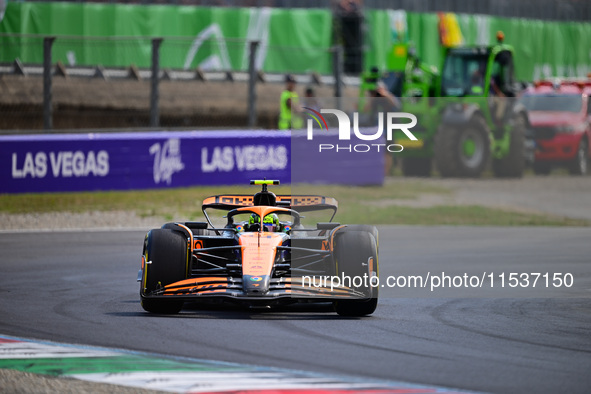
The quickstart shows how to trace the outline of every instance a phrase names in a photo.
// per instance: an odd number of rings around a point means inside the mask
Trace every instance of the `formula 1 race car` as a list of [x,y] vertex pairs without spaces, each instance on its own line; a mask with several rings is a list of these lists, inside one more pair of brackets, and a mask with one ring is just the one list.
[[[336,199],[315,195],[296,196],[276,195],[268,190],[268,185],[279,185],[279,180],[250,181],[251,185],[262,185],[262,190],[253,195],[216,195],[203,200],[202,210],[207,222],[178,222],[165,224],[159,229],[150,230],[145,238],[138,280],[141,284],[140,289],[141,306],[148,312],[170,314],[179,312],[185,302],[205,300],[222,300],[240,302],[252,308],[268,308],[277,305],[306,302],[332,302],[337,313],[344,316],[365,316],[375,312],[378,295],[378,232],[375,227],[366,225],[342,225],[333,221],[338,205]],[[302,224],[303,212],[327,210],[332,214],[328,222],[315,223],[314,228],[307,228]],[[214,226],[209,213],[213,210],[227,211],[224,225]]]

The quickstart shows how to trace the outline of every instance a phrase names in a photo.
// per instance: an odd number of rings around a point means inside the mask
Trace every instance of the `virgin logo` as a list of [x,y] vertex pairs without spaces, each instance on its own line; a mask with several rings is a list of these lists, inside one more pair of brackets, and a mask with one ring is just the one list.
[[154,156],[153,177],[156,184],[163,182],[166,182],[169,186],[172,181],[172,175],[184,169],[184,165],[181,160],[180,147],[180,139],[170,139],[161,144],[157,142],[151,146],[149,150],[150,154]]

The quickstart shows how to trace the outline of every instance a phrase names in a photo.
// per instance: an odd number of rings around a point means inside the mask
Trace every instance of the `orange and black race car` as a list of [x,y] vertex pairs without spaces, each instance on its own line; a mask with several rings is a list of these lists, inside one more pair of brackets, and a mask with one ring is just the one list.
[[[364,225],[342,225],[333,221],[338,205],[336,199],[314,195],[276,195],[268,190],[268,185],[278,185],[278,180],[250,181],[254,185],[262,185],[262,190],[253,195],[218,195],[205,199],[201,208],[208,222],[183,222],[167,223],[159,229],[150,230],[145,238],[138,280],[141,284],[140,289],[141,304],[146,311],[156,313],[178,313],[186,302],[216,299],[239,302],[253,308],[301,302],[332,302],[336,313],[347,316],[362,316],[372,314],[377,307],[378,287],[378,232],[375,227]],[[312,215],[324,209],[331,213],[329,221],[317,223],[310,229],[302,224],[303,213],[308,212]],[[225,214],[222,225],[215,226],[211,216],[221,210]]]

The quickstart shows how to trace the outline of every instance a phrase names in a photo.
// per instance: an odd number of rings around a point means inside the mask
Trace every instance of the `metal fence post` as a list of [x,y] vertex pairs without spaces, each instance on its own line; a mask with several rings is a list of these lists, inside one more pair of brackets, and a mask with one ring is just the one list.
[[150,127],[154,128],[159,127],[160,123],[159,114],[159,74],[160,70],[159,63],[159,56],[160,46],[163,40],[162,38],[153,38],[152,41],[152,49],[151,80],[150,112]]
[[44,129],[49,130],[53,129],[52,92],[52,47],[55,37],[45,37],[43,43],[43,115]]
[[341,45],[333,46],[333,65],[334,87],[334,95],[337,99],[337,107],[342,109],[342,83],[343,69],[344,65],[343,63],[344,59],[343,54],[343,48]]
[[257,80],[256,59],[256,55],[259,43],[259,41],[251,41],[249,47],[249,71],[248,94],[248,127],[253,128],[256,126],[257,119],[256,108],[256,84]]

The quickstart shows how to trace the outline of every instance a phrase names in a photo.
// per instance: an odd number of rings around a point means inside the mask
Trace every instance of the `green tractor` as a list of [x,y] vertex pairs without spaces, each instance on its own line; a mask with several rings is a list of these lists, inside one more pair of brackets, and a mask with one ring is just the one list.
[[362,76],[360,94],[360,108],[365,108],[364,101],[367,96],[372,96],[371,91],[375,90],[380,80],[387,87],[390,92],[398,98],[402,98],[403,110],[419,117],[419,123],[412,130],[413,134],[420,139],[416,141],[410,140],[401,133],[395,132],[395,139],[403,142],[404,150],[396,155],[403,157],[402,166],[404,174],[408,176],[427,176],[431,173],[432,161],[432,149],[425,149],[425,136],[436,130],[439,111],[435,105],[433,97],[437,96],[437,87],[439,83],[439,75],[436,68],[422,63],[416,54],[412,44],[398,43],[393,46],[391,54],[388,58],[387,65],[388,71],[381,73],[375,68]]
[[499,34],[499,43],[491,46],[444,48],[443,64],[440,75],[433,67],[422,65],[417,57],[409,50],[404,51],[396,48],[406,44],[395,44],[392,54],[393,60],[389,62],[390,71],[384,74],[383,79],[391,92],[402,99],[403,111],[412,113],[418,117],[418,124],[412,131],[419,141],[409,141],[401,132],[394,137],[405,149],[399,154],[402,159],[402,171],[405,176],[430,176],[433,160],[437,169],[443,177],[480,177],[492,157],[492,172],[499,177],[522,177],[525,164],[525,134],[529,123],[525,108],[515,98],[517,90],[514,80],[514,51],[512,47],[502,43],[502,38]]

